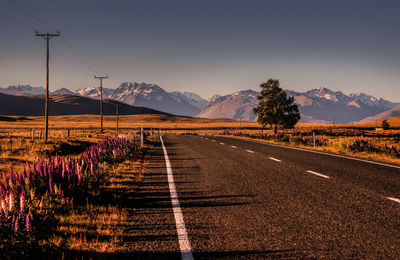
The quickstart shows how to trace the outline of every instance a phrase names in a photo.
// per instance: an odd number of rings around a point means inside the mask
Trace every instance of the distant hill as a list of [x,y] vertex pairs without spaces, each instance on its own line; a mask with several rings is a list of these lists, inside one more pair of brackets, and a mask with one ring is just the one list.
[[[256,115],[251,111],[258,103],[257,96],[259,91],[251,90],[246,90],[223,96],[215,95],[207,101],[198,95],[190,92],[169,92],[154,84],[131,82],[125,82],[115,89],[111,88],[103,88],[103,98],[114,100],[133,106],[141,106],[171,114],[194,117],[211,118],[224,118],[238,120],[256,120]],[[332,123],[334,117],[336,123],[364,122],[374,120],[383,116],[388,117],[395,115],[397,110],[393,110],[399,103],[390,102],[381,98],[379,99],[365,93],[351,94],[347,95],[340,91],[334,91],[327,88],[320,88],[301,92],[286,90],[288,95],[294,97],[301,114],[301,122],[308,123]],[[32,87],[28,85],[19,85],[5,88],[0,88],[0,92],[7,94],[23,95],[30,96],[44,93],[44,89],[40,87]],[[65,88],[54,91],[50,95],[61,94],[67,94],[98,99],[100,95],[99,88],[87,87],[89,88],[79,89],[75,91],[71,91]]]
[[226,118],[230,119],[252,121],[256,119],[256,116],[253,112],[253,108],[257,106],[258,102],[257,98],[258,92],[251,90],[245,90],[230,95],[222,96],[215,96],[211,98],[209,102],[197,116],[203,118]]
[[400,115],[400,104],[392,109],[386,111],[373,116],[368,117],[363,119],[363,120],[358,121],[358,123],[364,123],[381,120],[388,118],[395,117],[399,117]]
[[[49,107],[49,115],[69,115],[92,114],[99,114],[99,101],[89,98],[80,96],[63,94],[60,95],[57,94],[50,96]],[[45,95],[33,96],[34,95],[26,96],[19,96],[0,93],[0,115],[29,116],[40,116],[44,115]],[[119,114],[122,115],[147,114],[166,114],[166,113],[143,107],[132,106],[124,103],[109,100],[104,100],[103,105],[103,111],[104,115],[115,115],[115,104],[119,103]]]
[[[162,88],[154,84],[139,83],[133,82],[125,82],[115,89],[103,88],[103,96],[113,100],[121,101],[127,104],[138,106],[143,106],[176,115],[189,116],[194,116],[200,112],[201,108],[207,101],[193,93],[187,92],[182,93],[180,92],[167,92]],[[99,88],[88,87],[90,88],[80,89],[76,91],[79,95],[97,98],[100,96],[100,92]]]
[[[299,107],[301,115],[301,122],[308,123],[331,123],[335,117],[336,123],[348,123],[352,121],[357,121],[376,114],[381,113],[394,108],[398,104],[383,99],[379,99],[363,93],[346,95],[339,91],[335,91],[325,88],[319,88],[300,93],[294,91],[286,90],[287,94],[294,97],[296,103]],[[251,120],[255,120],[256,118],[251,109],[258,105],[257,92],[253,90],[246,90],[223,96],[214,96],[197,116],[208,118],[222,118]]]
[[31,95],[36,95],[43,94],[45,93],[45,89],[42,87],[33,87],[29,85],[19,85],[15,86],[9,86],[6,88],[0,88],[0,92],[8,94]]

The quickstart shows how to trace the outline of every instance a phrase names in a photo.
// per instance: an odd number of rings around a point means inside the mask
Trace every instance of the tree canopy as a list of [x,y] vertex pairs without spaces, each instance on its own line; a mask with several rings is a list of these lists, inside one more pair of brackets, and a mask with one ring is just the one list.
[[268,81],[260,85],[261,89],[260,93],[258,96],[259,104],[254,110],[258,117],[257,120],[264,128],[268,124],[274,126],[275,133],[277,132],[278,126],[284,128],[293,128],[294,126],[301,118],[298,107],[294,102],[294,97],[287,97],[286,93],[280,86],[279,80],[275,79],[269,79]]

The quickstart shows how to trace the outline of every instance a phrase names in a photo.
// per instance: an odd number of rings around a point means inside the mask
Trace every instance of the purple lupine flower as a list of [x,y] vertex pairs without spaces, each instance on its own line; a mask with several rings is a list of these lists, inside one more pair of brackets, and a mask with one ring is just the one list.
[[28,214],[30,213],[26,214],[25,225],[26,225],[25,227],[28,232],[31,232],[32,230],[32,226],[30,214]]

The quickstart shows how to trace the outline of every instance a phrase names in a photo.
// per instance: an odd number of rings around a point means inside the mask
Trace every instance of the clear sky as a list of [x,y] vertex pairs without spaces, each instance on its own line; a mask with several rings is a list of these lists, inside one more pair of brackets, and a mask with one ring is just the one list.
[[51,40],[50,90],[65,87],[71,90],[99,85],[93,77],[95,72],[107,74],[111,77],[104,81],[104,87],[115,88],[125,81],[154,83],[169,91],[192,91],[206,98],[216,94],[227,94],[246,89],[258,89],[259,84],[271,77],[280,79],[282,87],[298,91],[324,87],[349,93],[363,92],[394,101],[400,102],[400,1],[354,0],[310,1],[304,0],[282,1],[188,0],[177,1],[94,0],[0,0],[0,87],[18,84],[45,86],[45,41],[34,35],[36,28],[40,32],[54,32],[59,29],[63,36]]

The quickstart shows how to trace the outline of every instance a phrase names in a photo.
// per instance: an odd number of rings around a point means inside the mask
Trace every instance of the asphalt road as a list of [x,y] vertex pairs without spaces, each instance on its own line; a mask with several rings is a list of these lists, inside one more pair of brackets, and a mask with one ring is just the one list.
[[[337,258],[342,259],[379,258],[400,259],[400,199],[400,174],[400,169],[322,154],[290,149],[232,138],[166,135],[163,139],[169,158],[188,238],[194,258],[289,258]],[[180,258],[178,235],[174,216],[164,155],[162,147],[158,144],[153,155],[149,170],[135,200],[137,222],[141,225],[136,234],[140,239],[132,243],[133,249],[140,256],[150,258]]]

